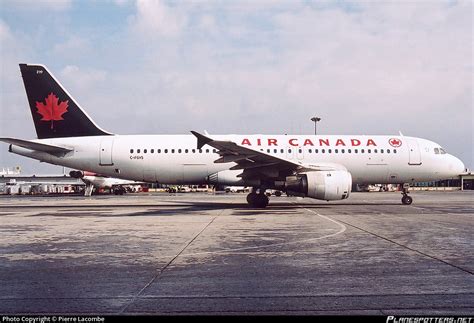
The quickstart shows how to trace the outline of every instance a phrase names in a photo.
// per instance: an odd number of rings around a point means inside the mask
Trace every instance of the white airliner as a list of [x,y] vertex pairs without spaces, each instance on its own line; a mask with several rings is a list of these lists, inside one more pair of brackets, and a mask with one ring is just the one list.
[[146,183],[129,180],[120,179],[116,178],[108,177],[93,173],[89,172],[79,171],[72,171],[69,173],[71,177],[81,179],[86,185],[84,193],[85,196],[91,196],[93,191],[94,187],[98,189],[108,189],[116,195],[123,195],[127,191],[125,187],[141,185]]
[[192,135],[116,135],[105,131],[95,124],[88,115],[43,65],[19,64],[37,134],[38,140],[27,140],[12,138],[0,138],[10,144],[8,151],[49,163],[93,172],[117,178],[166,184],[214,184],[254,187],[246,201],[253,207],[266,207],[269,201],[264,191],[268,189],[281,190],[293,195],[325,200],[341,200],[349,197],[352,183],[363,184],[404,184],[402,204],[412,204],[412,199],[408,194],[408,184],[455,178],[466,169],[460,160],[446,152],[439,144],[425,139],[403,136],[369,136],[347,135],[318,136],[274,135],[210,135],[191,131]]

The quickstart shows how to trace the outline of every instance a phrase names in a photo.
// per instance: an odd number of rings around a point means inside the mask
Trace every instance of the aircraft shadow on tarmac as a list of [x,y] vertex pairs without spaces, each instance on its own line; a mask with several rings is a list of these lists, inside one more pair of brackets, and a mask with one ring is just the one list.
[[[382,206],[396,206],[407,208],[399,203],[355,203],[333,204],[302,204],[281,202],[270,204],[266,209],[251,208],[245,203],[200,202],[196,201],[189,202],[185,201],[165,200],[163,205],[149,204],[116,204],[106,203],[99,205],[76,205],[60,206],[56,205],[44,206],[27,205],[20,207],[23,208],[56,209],[56,212],[40,212],[31,216],[55,216],[78,217],[120,217],[143,216],[156,216],[154,217],[181,215],[201,213],[209,211],[227,210],[231,210],[230,216],[254,216],[277,215],[290,216],[305,209],[314,210],[317,214],[318,210],[340,208],[347,212],[347,207]],[[114,214],[114,210],[119,210],[119,213]],[[108,213],[107,209],[112,209]]]

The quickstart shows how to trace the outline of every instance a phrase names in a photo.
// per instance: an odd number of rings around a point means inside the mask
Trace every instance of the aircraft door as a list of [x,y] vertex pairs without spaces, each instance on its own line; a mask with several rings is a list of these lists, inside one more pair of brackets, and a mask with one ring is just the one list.
[[407,138],[406,140],[408,145],[409,153],[409,160],[408,164],[411,165],[420,165],[422,164],[421,157],[421,153],[418,142],[416,139],[411,138]]
[[113,136],[107,136],[102,139],[100,143],[99,158],[99,165],[104,166],[108,166],[113,165],[113,161],[112,152],[113,148],[114,138]]

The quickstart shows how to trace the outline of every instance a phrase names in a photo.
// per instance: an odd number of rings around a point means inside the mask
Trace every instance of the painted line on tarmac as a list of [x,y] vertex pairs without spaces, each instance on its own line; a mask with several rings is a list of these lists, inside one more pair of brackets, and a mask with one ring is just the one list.
[[437,256],[431,255],[427,253],[408,246],[408,245],[401,243],[389,238],[363,228],[359,226],[340,220],[345,224],[368,234],[398,246],[428,258],[438,261],[463,272],[474,276],[474,272],[471,270],[449,262]]
[[252,250],[284,246],[296,244],[306,243],[310,243],[316,241],[333,237],[343,233],[348,229],[344,224],[325,216],[313,211],[313,210],[300,206],[293,202],[290,203],[297,205],[296,206],[316,215],[324,219],[334,223],[339,226],[340,229],[337,232],[319,237],[293,241],[289,242],[284,242],[265,245],[260,246],[246,247],[239,248],[225,249],[214,251],[201,252],[191,253],[184,253],[180,256],[192,256],[205,255],[235,252]]
[[144,291],[156,281],[160,278],[161,274],[184,252],[209,226],[221,215],[227,210],[225,208],[215,216],[206,224],[202,230],[198,233],[170,260],[166,265],[159,269],[157,273],[153,277],[130,301],[130,302],[125,305],[119,312],[119,314],[123,314],[141,295]]

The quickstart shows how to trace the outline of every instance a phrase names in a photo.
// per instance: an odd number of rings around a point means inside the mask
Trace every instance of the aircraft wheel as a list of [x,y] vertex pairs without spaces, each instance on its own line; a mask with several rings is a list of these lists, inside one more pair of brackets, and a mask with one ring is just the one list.
[[412,197],[408,196],[409,195],[404,195],[402,198],[402,202],[404,205],[408,205],[412,204],[413,200]]
[[257,194],[252,192],[248,194],[246,200],[247,198],[247,203],[252,206],[254,205],[257,198]]
[[282,194],[282,192],[280,191],[276,191],[275,194],[275,196],[280,197]]
[[264,208],[268,205],[269,201],[268,197],[264,194],[261,194],[251,193],[247,195],[247,200],[248,204],[252,207],[259,208]]

